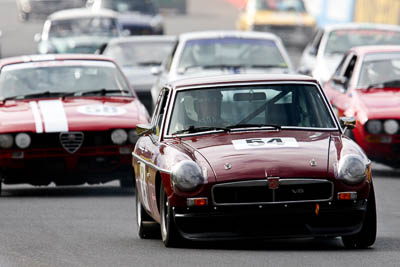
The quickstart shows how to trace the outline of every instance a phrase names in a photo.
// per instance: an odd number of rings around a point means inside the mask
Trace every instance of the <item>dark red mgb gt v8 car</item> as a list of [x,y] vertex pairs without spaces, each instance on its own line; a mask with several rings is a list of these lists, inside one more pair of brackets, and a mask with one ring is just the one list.
[[[341,236],[345,247],[368,247],[374,243],[376,235],[376,215],[374,191],[371,176],[370,162],[357,144],[343,134],[343,130],[319,85],[314,79],[304,76],[276,75],[229,75],[217,77],[207,77],[177,81],[166,86],[159,95],[151,124],[137,126],[140,136],[133,153],[133,162],[136,178],[137,220],[139,236],[145,238],[154,234],[154,223],[159,223],[162,239],[166,246],[176,246],[182,240],[221,240],[247,238],[328,237]],[[341,123],[346,127],[354,128],[354,120],[344,117]]]
[[132,152],[138,136],[135,129],[137,123],[145,123],[149,121],[148,113],[138,99],[120,70],[114,61],[103,56],[85,55],[68,55],[46,56],[41,55],[5,59],[0,62],[0,181],[9,184],[26,183],[37,185],[46,185],[54,181],[57,185],[66,185],[107,182],[116,179],[121,180],[121,186],[133,186]]

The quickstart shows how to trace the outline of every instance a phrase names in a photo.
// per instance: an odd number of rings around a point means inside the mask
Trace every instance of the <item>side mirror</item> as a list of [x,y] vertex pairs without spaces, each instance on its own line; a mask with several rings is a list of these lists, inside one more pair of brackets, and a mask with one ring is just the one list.
[[161,67],[157,67],[159,66],[155,67],[152,67],[151,70],[152,75],[157,76],[159,76],[161,73]]
[[343,85],[347,82],[347,78],[343,76],[334,76],[332,79],[335,83]]
[[302,66],[298,68],[298,73],[310,76],[312,76],[312,72],[311,71],[308,67],[304,66]]
[[345,131],[348,129],[352,130],[353,129],[356,127],[356,121],[354,117],[340,117],[340,123],[343,129],[344,127]]
[[137,125],[136,126],[136,131],[139,136],[142,136],[150,134],[152,131],[152,125],[150,124],[139,124]]
[[96,49],[95,54],[103,54],[103,53],[106,48],[108,44],[109,43],[105,43],[103,44]]
[[315,47],[310,47],[309,52],[309,54],[313,56],[317,56],[318,51],[317,50]]
[[123,31],[122,29],[121,36],[126,37],[130,36],[131,35],[131,31],[127,29],[124,29]]
[[36,42],[40,42],[41,40],[41,34],[40,33],[36,33],[34,36],[34,41]]

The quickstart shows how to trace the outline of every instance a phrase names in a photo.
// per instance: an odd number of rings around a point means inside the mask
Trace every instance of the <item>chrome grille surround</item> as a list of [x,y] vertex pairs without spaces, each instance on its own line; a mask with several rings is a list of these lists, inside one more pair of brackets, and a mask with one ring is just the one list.
[[84,140],[84,133],[82,132],[63,132],[59,134],[59,139],[62,146],[66,151],[72,154],[76,152],[82,145]]
[[[212,187],[211,191],[213,204],[218,206],[249,205],[279,204],[292,203],[320,202],[325,201],[329,201],[333,200],[334,186],[333,182],[326,179],[298,178],[286,178],[284,179],[279,179],[279,187],[276,189],[269,189],[269,184],[268,179],[243,181],[226,183],[217,184]],[[270,199],[265,201],[245,202],[217,202],[216,199],[217,190],[221,188],[234,188],[247,189],[253,188],[265,190],[265,194],[270,194]],[[280,194],[282,194],[282,189],[291,186],[329,186],[330,188],[328,192],[326,189],[327,194],[323,197],[313,198],[307,198],[299,200],[284,200],[280,199]]]

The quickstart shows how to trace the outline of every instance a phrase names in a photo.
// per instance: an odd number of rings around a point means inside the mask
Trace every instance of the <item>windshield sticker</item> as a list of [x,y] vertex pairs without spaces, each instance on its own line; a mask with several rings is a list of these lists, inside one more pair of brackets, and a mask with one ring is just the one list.
[[248,139],[232,140],[233,145],[235,149],[239,150],[244,149],[270,148],[286,148],[299,147],[299,145],[295,138],[283,137],[285,138],[279,137],[274,137],[270,138],[254,138]]
[[103,105],[99,104],[101,105],[87,105],[78,107],[77,110],[78,112],[86,115],[105,116],[115,116],[122,115],[126,113],[126,110],[122,108],[113,106]]

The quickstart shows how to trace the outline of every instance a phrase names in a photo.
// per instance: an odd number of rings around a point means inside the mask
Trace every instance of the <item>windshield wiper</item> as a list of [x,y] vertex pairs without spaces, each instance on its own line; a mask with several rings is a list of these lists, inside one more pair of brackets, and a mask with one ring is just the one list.
[[193,125],[192,125],[187,128],[182,130],[179,130],[171,134],[173,135],[185,133],[192,133],[208,131],[215,130],[221,130],[227,132],[231,131],[230,130],[229,128],[225,127],[206,126],[197,127]]
[[288,66],[286,65],[265,65],[259,64],[256,64],[252,65],[248,65],[243,67],[254,68],[288,68]]
[[32,98],[41,97],[56,97],[63,96],[69,93],[61,92],[56,92],[44,91],[42,92],[34,93],[30,94],[14,96],[1,99],[1,101],[6,102],[4,101],[11,100],[19,100]]
[[141,62],[137,62],[137,65],[140,66],[158,66],[162,64],[162,62],[158,61],[145,61]]
[[239,124],[227,126],[226,128],[230,129],[239,128],[253,128],[258,127],[256,128],[270,127],[274,128],[278,130],[281,130],[281,126],[280,125],[272,124],[253,124],[239,123]]
[[107,89],[103,88],[101,89],[90,90],[84,91],[79,91],[68,93],[63,95],[63,97],[72,96],[83,96],[91,94],[99,94],[102,96],[113,93],[124,93],[129,94],[130,92],[129,90],[123,89]]

